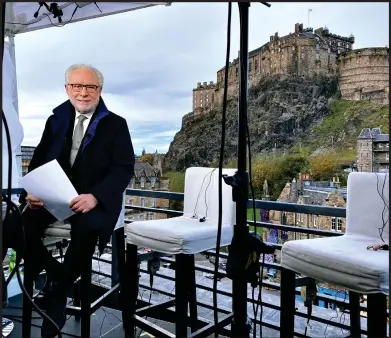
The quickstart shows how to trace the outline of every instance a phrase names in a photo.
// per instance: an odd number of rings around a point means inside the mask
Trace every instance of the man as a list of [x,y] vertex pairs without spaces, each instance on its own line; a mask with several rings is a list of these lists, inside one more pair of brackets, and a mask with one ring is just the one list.
[[[33,271],[36,276],[44,268],[55,282],[51,292],[45,301],[47,313],[56,323],[61,330],[65,323],[66,292],[80,275],[82,257],[92,257],[98,238],[101,255],[109,240],[121,210],[124,192],[133,175],[135,158],[130,135],[125,119],[109,111],[102,100],[101,95],[104,80],[102,73],[92,66],[84,65],[73,65],[65,72],[65,89],[69,99],[53,110],[53,114],[47,120],[41,140],[35,151],[29,167],[29,172],[46,163],[56,159],[80,195],[70,202],[70,206],[76,214],[67,219],[71,225],[71,241],[65,255],[63,265],[56,261],[44,247],[41,239],[46,228],[57,220],[43,207],[43,203],[33,196],[27,195],[22,196],[21,202],[26,201],[29,208],[23,213],[27,242],[25,257],[26,265],[35,266]],[[42,337],[56,337],[56,330],[49,321],[44,320],[42,326]]]

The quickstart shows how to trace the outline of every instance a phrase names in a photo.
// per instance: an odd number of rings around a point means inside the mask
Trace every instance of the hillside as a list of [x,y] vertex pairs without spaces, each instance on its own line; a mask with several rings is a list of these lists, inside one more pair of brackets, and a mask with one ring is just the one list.
[[[253,156],[273,152],[291,152],[293,148],[306,148],[311,154],[320,154],[342,150],[351,152],[352,159],[354,158],[356,138],[363,127],[381,127],[383,131],[388,132],[388,107],[369,103],[338,100],[339,95],[336,77],[328,76],[320,76],[309,78],[281,76],[274,76],[263,81],[249,91],[249,101],[248,105],[251,146]],[[221,134],[221,120],[222,108],[219,107],[208,114],[200,117],[184,125],[174,138],[164,159],[163,165],[165,170],[181,171],[190,166],[208,166],[218,159]],[[228,105],[226,135],[225,160],[236,159],[237,145],[237,99],[231,99]]]

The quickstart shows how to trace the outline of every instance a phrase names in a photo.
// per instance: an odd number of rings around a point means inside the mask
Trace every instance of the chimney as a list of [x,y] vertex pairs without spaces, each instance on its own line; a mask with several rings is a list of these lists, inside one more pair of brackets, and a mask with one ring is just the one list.
[[300,25],[301,24],[297,23],[295,25],[295,34],[298,34],[300,31]]
[[203,86],[206,86],[207,84],[207,82],[203,82]]
[[275,37],[271,36],[270,37],[270,42],[273,42],[273,38]]
[[278,33],[277,31],[274,36],[274,39],[277,40],[279,38]]
[[210,85],[213,85],[214,83],[214,81],[210,81]]
[[290,197],[289,195],[290,202],[297,202],[298,195],[297,182],[295,178],[292,181],[291,186]]
[[303,24],[300,24],[299,27],[299,31],[302,32],[303,32]]
[[197,88],[200,88],[201,86],[201,82],[198,82],[197,84]]

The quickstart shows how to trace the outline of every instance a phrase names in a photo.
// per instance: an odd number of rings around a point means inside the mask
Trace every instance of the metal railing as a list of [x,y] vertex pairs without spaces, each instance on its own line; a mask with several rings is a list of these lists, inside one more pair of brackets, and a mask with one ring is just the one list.
[[[262,209],[302,214],[308,214],[320,216],[339,217],[346,218],[346,209],[326,206],[310,205],[271,201],[255,200],[255,208]],[[263,228],[274,229],[286,232],[292,232],[327,237],[344,235],[342,232],[338,232],[283,224],[279,224],[248,220],[248,224]],[[156,191],[136,189],[126,189],[126,196],[132,196],[145,197],[178,201],[184,201],[184,193]],[[160,208],[143,207],[125,204],[125,210],[134,210],[144,212],[164,214],[175,217],[183,214],[182,211]],[[345,309],[349,309],[349,302],[345,299],[318,293],[316,298],[320,301],[324,301],[327,304],[334,304]],[[311,320],[341,329],[349,330],[349,326],[338,322],[336,322],[312,315]],[[165,295],[174,297],[174,294],[160,288],[155,287],[151,289],[149,285],[140,283],[140,287],[158,292]],[[276,290],[280,290],[280,283],[263,280],[261,286]],[[195,270],[201,272],[210,274],[214,274],[214,269],[196,264]],[[278,263],[269,263],[265,262],[263,267],[280,270],[282,266]],[[170,267],[175,269],[175,260],[170,257],[162,257],[161,261],[165,263],[170,263]],[[275,304],[265,302],[261,302],[261,305],[275,310],[280,310],[280,306]],[[279,331],[279,327],[269,321],[262,321],[262,325]],[[213,309],[213,305],[198,300],[197,305],[209,309]],[[212,292],[213,288],[197,283],[197,288]],[[218,294],[230,297],[232,297],[232,293],[222,290],[217,290]],[[114,262],[100,258],[95,257],[92,259],[109,264]],[[157,277],[163,278],[169,280],[174,278],[157,272]],[[300,317],[307,318],[307,313],[300,312],[296,309],[295,314]],[[114,277],[96,270],[93,273],[109,278]],[[219,311],[224,314],[230,313],[230,309],[223,308],[219,307]],[[274,243],[267,243],[275,247],[276,250],[281,250],[282,245]],[[147,253],[142,255],[141,260],[148,260],[152,256]],[[209,256],[215,256],[215,250],[210,250],[204,253]],[[366,311],[366,305],[362,303],[360,306],[360,311]],[[13,189],[12,194],[20,194],[21,189]],[[227,259],[227,254],[221,251],[220,258]],[[218,274],[222,277],[226,277],[226,273],[220,270]],[[108,244],[108,249],[113,249],[116,243]],[[253,207],[252,199],[248,203],[248,209]],[[253,322],[259,324],[259,318],[252,318]],[[302,332],[296,331],[297,336],[304,336]],[[296,290],[296,294],[300,296],[300,286]],[[248,297],[248,302],[251,303],[257,302]],[[131,223],[131,220],[125,218],[125,223]],[[141,273],[148,273],[146,269],[141,269]],[[366,335],[366,330],[361,329],[362,333]]]
[[[261,209],[291,213],[346,218],[346,209],[339,207],[322,206],[259,200],[255,200],[255,208]],[[284,224],[278,224],[258,221],[248,220],[248,224],[262,228],[274,229],[285,232],[292,232],[323,237],[342,236],[343,232],[316,229],[307,227],[303,227]],[[127,189],[126,194],[128,196],[146,197],[179,201],[184,201],[184,194],[182,193],[155,191],[138,189]],[[143,212],[165,214],[172,216],[179,216],[184,213],[181,211],[159,208],[144,207],[126,204],[125,209]],[[322,301],[326,304],[332,304],[345,309],[349,309],[350,305],[347,299],[326,295],[328,294],[317,293],[317,300]],[[312,315],[310,320],[317,322],[333,327],[342,329],[349,330],[349,326],[343,323],[337,322]],[[261,286],[276,290],[280,290],[280,283],[263,280]],[[139,284],[145,289],[155,291],[168,296],[175,296],[166,291],[156,287],[151,289],[149,285],[145,284]],[[196,264],[195,270],[201,272],[210,274],[214,274],[214,269]],[[165,263],[170,263],[171,268],[175,269],[175,259],[168,257],[162,257],[161,261]],[[279,330],[280,328],[269,321],[262,320],[261,324],[268,328]],[[278,263],[268,263],[264,262],[264,267],[280,270],[282,266]],[[261,302],[261,305],[275,310],[280,310],[280,306],[275,304],[265,302]],[[203,290],[213,292],[213,288],[197,283],[196,287]],[[198,301],[196,305],[209,309],[213,309],[213,305]],[[162,273],[157,273],[157,277],[173,281],[175,279]],[[232,293],[218,289],[217,293],[225,296],[232,297]],[[304,318],[308,317],[307,313],[295,311],[295,315]],[[277,250],[281,250],[282,245],[274,243],[267,243],[273,246]],[[231,309],[226,309],[219,307],[218,310],[223,314],[229,313]],[[209,256],[216,256],[215,250],[210,250],[204,253]],[[304,332],[300,332],[295,328],[295,335],[304,337]],[[366,311],[366,304],[360,303],[360,311]],[[220,258],[226,259],[229,254],[220,252]],[[249,209],[253,207],[253,201],[249,199],[248,206]],[[218,274],[222,277],[226,277],[226,273],[220,270]],[[296,287],[296,296],[301,294],[300,287]],[[253,322],[260,324],[259,318],[251,318]],[[249,303],[257,303],[253,299],[247,298]],[[147,269],[141,269],[141,273],[148,273]],[[366,330],[361,329],[362,334],[366,334]],[[127,218],[126,223],[133,222]]]

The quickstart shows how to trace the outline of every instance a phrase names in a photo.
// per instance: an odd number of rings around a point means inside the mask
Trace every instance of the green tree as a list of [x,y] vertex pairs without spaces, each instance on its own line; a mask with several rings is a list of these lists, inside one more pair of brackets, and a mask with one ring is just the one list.
[[154,155],[152,154],[148,154],[144,153],[144,154],[140,156],[140,160],[146,162],[147,162],[152,166],[154,162]]

